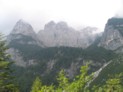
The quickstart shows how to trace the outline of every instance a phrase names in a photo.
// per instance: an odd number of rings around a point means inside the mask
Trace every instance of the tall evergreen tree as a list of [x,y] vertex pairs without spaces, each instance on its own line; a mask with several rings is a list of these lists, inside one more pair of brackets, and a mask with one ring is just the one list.
[[41,82],[39,77],[36,77],[36,78],[32,86],[31,92],[39,92],[37,91],[41,90]]
[[10,62],[9,61],[10,55],[6,53],[8,52],[6,52],[8,48],[7,47],[5,43],[5,41],[1,33],[0,36],[0,92],[18,92],[17,88],[13,85],[15,84],[12,84],[12,79],[10,67],[12,63]]

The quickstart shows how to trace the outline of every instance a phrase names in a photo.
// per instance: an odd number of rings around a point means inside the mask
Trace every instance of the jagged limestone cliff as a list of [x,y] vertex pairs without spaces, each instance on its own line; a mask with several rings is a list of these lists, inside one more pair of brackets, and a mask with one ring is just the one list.
[[110,19],[109,19],[105,27],[105,29],[100,43],[99,46],[103,47],[109,50],[113,50],[117,52],[123,52],[123,19],[121,18],[112,18]]
[[69,26],[68,26],[66,22],[60,22],[56,23],[52,21],[48,23],[47,23],[44,28],[44,30],[39,31],[38,36],[41,41],[48,47],[58,47],[62,46],[67,47],[75,47],[86,48],[92,44],[95,40],[97,36],[96,34],[93,34],[93,31],[97,31],[98,29],[96,28],[88,27],[84,29],[83,29],[80,31],[78,31],[73,28]]

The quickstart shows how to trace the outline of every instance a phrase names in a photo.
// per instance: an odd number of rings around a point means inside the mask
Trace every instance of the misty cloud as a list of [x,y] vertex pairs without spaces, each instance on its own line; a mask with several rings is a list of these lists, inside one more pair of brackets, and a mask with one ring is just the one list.
[[121,0],[120,3],[119,8],[117,12],[114,17],[116,17],[123,18],[123,0]]
[[123,8],[121,4],[122,0],[81,0],[0,0],[0,32],[5,33],[9,33],[12,29],[16,22],[20,19],[22,19],[30,23],[33,27],[36,32],[37,32],[42,29],[43,29],[44,25],[47,23],[51,20],[53,20],[57,22],[60,21],[66,21],[68,24],[69,25],[74,27],[77,28],[84,25],[85,26],[93,26],[101,28],[103,31],[103,29],[108,18],[115,16],[115,15],[122,16],[123,14],[122,10]]

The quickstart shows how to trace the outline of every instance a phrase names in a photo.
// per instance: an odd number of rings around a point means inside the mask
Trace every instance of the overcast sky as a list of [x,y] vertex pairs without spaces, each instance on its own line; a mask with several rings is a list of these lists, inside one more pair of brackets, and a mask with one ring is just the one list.
[[69,24],[68,25],[75,27],[73,28],[80,28],[84,25],[85,26],[92,26],[100,28],[102,31],[108,18],[110,18],[114,16],[122,16],[123,10],[123,0],[0,0],[0,32],[4,33],[5,34],[10,32],[15,24],[19,19],[22,19],[31,24],[36,32],[37,32],[41,29],[43,29],[44,25],[50,21],[53,20],[56,22],[61,21],[65,21]]

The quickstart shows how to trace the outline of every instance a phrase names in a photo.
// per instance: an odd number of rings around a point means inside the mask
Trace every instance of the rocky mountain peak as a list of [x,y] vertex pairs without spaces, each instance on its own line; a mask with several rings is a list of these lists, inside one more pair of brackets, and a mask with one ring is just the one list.
[[62,21],[60,22],[58,22],[56,26],[56,29],[61,30],[67,30],[69,28],[66,22]]
[[27,22],[22,19],[21,19],[16,22],[18,23],[22,23],[29,24]]
[[31,25],[23,20],[22,19],[18,21],[17,22],[14,27],[12,31],[7,37],[7,39],[8,43],[9,43],[16,40],[17,41],[19,42],[17,43],[24,44],[28,44],[37,45],[43,47],[43,45],[41,41],[39,41],[39,40],[36,33],[34,31]]
[[61,30],[62,31],[67,30],[71,30],[68,26],[66,22],[63,21],[56,23],[53,21],[51,21],[45,25],[44,30],[53,31],[60,31]]
[[101,41],[99,45],[100,46],[110,50],[115,50],[117,52],[123,52],[123,18],[112,18],[108,20],[106,25],[105,28]]
[[44,30],[39,31],[38,36],[39,40],[43,42],[47,47],[58,47],[62,46],[67,47],[80,47],[85,48],[92,44],[92,42],[96,39],[96,35],[95,35],[90,31],[92,30],[94,31],[98,29],[94,28],[89,27],[82,30],[84,31],[78,31],[68,25],[67,24],[66,22],[62,21],[61,21],[57,23],[56,23],[53,21],[52,21],[47,24],[45,26]]
[[55,29],[56,23],[53,21],[51,21],[45,25],[44,30],[51,30]]
[[11,33],[12,34],[16,34],[29,35],[35,34],[35,33],[31,25],[23,20],[21,19],[18,21],[17,22],[14,27]]
[[107,25],[114,26],[123,25],[123,18],[110,18],[107,23]]

